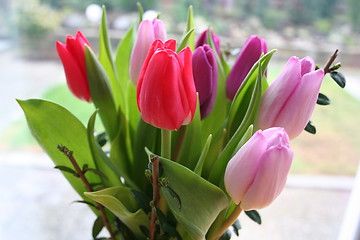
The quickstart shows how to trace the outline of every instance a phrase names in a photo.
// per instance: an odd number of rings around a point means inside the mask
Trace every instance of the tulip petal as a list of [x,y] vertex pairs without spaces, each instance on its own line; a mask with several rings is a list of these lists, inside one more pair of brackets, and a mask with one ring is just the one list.
[[273,146],[262,156],[260,166],[257,172],[255,179],[246,193],[240,205],[243,210],[248,210],[259,209],[263,208],[267,206],[280,194],[283,189],[285,185],[288,173],[290,169],[293,156],[293,152],[289,149],[285,147]]
[[306,57],[300,60],[301,66],[301,76],[302,76],[315,70],[315,67],[316,65],[313,59],[309,57]]
[[156,18],[154,18],[152,22],[154,31],[154,35],[155,39],[159,39],[163,41],[165,41],[167,38],[167,36],[164,23],[160,20]]
[[258,170],[261,158],[267,147],[267,142],[261,131],[258,131],[245,143],[233,157],[229,162],[226,169],[224,179],[225,187],[228,193],[231,197],[235,204],[239,204],[243,197],[254,180],[257,170]]
[[291,57],[280,74],[276,79],[270,86],[265,93],[262,99],[260,110],[258,125],[259,129],[265,129],[276,126],[283,126],[281,125],[276,125],[274,122],[280,112],[292,94],[294,90],[301,81],[301,67],[300,60],[296,57]]
[[[181,79],[181,70],[178,61],[174,55],[170,55],[165,50],[161,50],[154,53],[148,64],[143,79],[141,89],[138,95],[138,105],[144,121],[155,126],[170,130],[179,129],[189,112],[184,112],[183,105],[179,99],[181,99],[178,83]],[[162,67],[159,68],[159,63]]]
[[138,37],[134,45],[130,60],[130,75],[131,79],[135,86],[137,84],[141,69],[144,62],[146,58],[149,48],[152,44],[155,39],[153,26],[152,22],[148,20],[145,20],[140,23],[138,30]]
[[90,102],[91,97],[90,96],[90,92],[86,76],[82,70],[86,65],[80,66],[79,63],[69,51],[66,46],[66,45],[60,42],[56,42],[56,48],[63,65],[67,81],[68,86],[71,91],[74,95],[80,99]]
[[[291,139],[295,138],[302,132],[306,125],[315,107],[319,91],[324,75],[323,70],[316,70],[318,71],[311,72],[303,76],[300,83],[286,103],[280,113],[274,121],[274,126],[281,126],[285,128],[290,138]],[[298,110],[293,111],[294,107]]]
[[179,82],[184,85],[184,91],[182,95],[184,97],[186,97],[186,102],[188,102],[188,115],[190,115],[190,118],[187,118],[185,122],[183,122],[183,124],[187,124],[191,122],[195,113],[196,109],[196,104],[197,100],[195,84],[194,82],[192,68],[192,53],[190,47],[187,47],[178,53],[178,57],[180,61],[182,64],[183,69],[182,70],[182,81]]
[[204,102],[208,100],[208,99],[211,95],[213,91],[213,80],[212,82],[213,75],[213,71],[212,66],[209,62],[205,50],[201,47],[197,47],[193,54],[193,65],[194,72],[194,80],[197,92],[199,92],[199,97],[200,105],[203,105]]
[[229,74],[226,84],[226,88],[227,98],[231,100],[234,98],[237,91],[244,80],[246,76],[256,61],[258,61],[262,53],[262,43],[260,38],[256,36],[250,36],[245,43],[230,73]]

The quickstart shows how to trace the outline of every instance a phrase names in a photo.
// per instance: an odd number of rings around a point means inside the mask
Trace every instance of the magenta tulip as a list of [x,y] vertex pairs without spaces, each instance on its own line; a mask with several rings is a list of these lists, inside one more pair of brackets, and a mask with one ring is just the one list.
[[75,37],[68,35],[65,44],[58,41],[56,43],[56,47],[59,57],[62,62],[66,77],[68,86],[71,92],[78,98],[85,101],[90,102],[91,100],[90,91],[88,82],[86,65],[85,50],[85,45],[91,46],[88,41],[80,31],[78,31]]
[[[208,38],[207,34],[209,30],[205,30],[199,35],[196,41],[195,47],[198,48],[199,46],[203,46],[205,44],[209,44],[207,38]],[[213,42],[215,46],[217,52],[219,56],[221,52],[220,39],[213,31],[212,28],[210,31]]]
[[293,152],[289,147],[289,139],[287,134],[283,128],[271,128],[263,131],[259,130],[244,144],[228,163],[224,178],[225,188],[235,204],[239,204],[243,210],[261,209],[269,205],[281,192],[284,188],[293,157]]
[[151,46],[142,68],[137,86],[137,101],[139,110],[144,121],[156,127],[169,130],[175,130],[180,128],[184,124],[188,124],[193,118],[196,108],[196,91],[193,79],[192,66],[192,54],[190,48],[187,47],[177,54],[175,51],[176,40],[170,40],[164,43],[160,40],[155,40]]
[[193,73],[196,89],[199,95],[200,109],[202,119],[206,117],[211,111],[213,107],[215,102],[217,89],[218,79],[218,72],[216,60],[213,50],[206,44],[195,49],[192,59]]
[[153,42],[157,39],[164,41],[166,40],[166,32],[164,24],[161,20],[156,18],[151,21],[149,20],[144,20],[140,23],[137,34],[137,38],[133,48],[130,60],[130,76],[133,83],[136,86],[142,66],[147,55],[149,48]]
[[297,137],[303,130],[307,124],[315,107],[319,91],[324,75],[324,70],[315,70],[315,62],[309,57],[300,60],[296,57],[291,57],[288,62],[280,74],[267,90],[263,96],[260,111],[258,125],[259,129],[265,129],[271,127],[281,127],[285,128],[291,139]]
[[253,66],[259,59],[261,55],[267,53],[266,40],[262,39],[257,36],[253,35],[248,38],[241,50],[228,76],[226,84],[226,88],[227,98],[232,101],[235,97],[236,93],[247,75]]

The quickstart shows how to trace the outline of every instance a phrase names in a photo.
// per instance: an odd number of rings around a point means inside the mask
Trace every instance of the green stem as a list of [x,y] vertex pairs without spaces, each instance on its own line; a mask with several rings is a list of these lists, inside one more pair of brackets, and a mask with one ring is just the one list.
[[211,240],[215,240],[220,238],[225,231],[234,223],[240,214],[242,210],[239,203],[236,207],[231,214],[220,226],[215,229],[214,229],[207,235],[207,239]]
[[161,157],[168,159],[171,159],[171,131],[163,129],[161,129]]
[[[161,157],[168,159],[171,159],[171,131],[163,129],[161,129]],[[162,193],[160,191],[159,208],[166,216],[167,212],[167,203]]]

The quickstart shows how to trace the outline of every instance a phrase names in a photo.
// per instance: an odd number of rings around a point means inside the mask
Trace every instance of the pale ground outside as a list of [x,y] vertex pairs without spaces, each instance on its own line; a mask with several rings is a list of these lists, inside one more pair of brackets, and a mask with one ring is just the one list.
[[[59,172],[53,169],[52,163],[47,156],[40,152],[17,152],[1,151],[0,156],[0,188],[2,192],[0,196],[0,239],[33,240],[56,240],[61,239],[72,240],[91,239],[91,228],[94,220],[94,216],[87,207],[80,204],[70,204],[79,198]],[[271,240],[328,240],[337,239],[341,226],[354,181],[353,177],[302,176],[290,175],[285,190],[273,204],[260,212],[264,223],[260,226],[250,220],[244,214],[240,218],[242,228],[239,239],[254,240],[266,239]],[[58,62],[25,62],[18,58],[10,50],[0,52],[1,83],[3,87],[0,109],[0,132],[4,130],[9,123],[22,117],[22,113],[14,99],[18,98],[23,99],[40,96],[49,86],[64,81],[64,77],[62,69]],[[348,88],[353,93],[360,93],[360,79],[348,77]]]

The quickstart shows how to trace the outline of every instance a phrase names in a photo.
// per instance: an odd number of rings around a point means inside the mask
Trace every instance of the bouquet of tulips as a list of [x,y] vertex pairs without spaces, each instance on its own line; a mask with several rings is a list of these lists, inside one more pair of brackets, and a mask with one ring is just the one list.
[[[100,239],[97,234],[106,227],[110,239],[195,239],[230,239],[231,233],[229,227],[237,234],[240,227],[237,218],[242,211],[257,223],[262,222],[257,210],[268,206],[283,190],[293,157],[293,152],[290,147],[290,140],[295,138],[305,129],[313,133],[316,129],[308,122],[316,104],[329,104],[329,98],[318,92],[325,74],[330,73],[334,80],[343,87],[345,83],[343,76],[337,71],[339,64],[333,65],[337,52],[329,59],[324,69],[320,69],[310,57],[303,58],[291,57],[279,75],[269,87],[267,80],[267,66],[275,50],[267,51],[266,41],[256,36],[249,36],[232,67],[228,64],[220,44],[219,38],[210,28],[195,39],[193,14],[191,6],[188,13],[187,26],[182,39],[179,43],[172,39],[167,39],[165,25],[161,19],[143,20],[141,7],[139,25],[131,28],[121,40],[116,51],[112,52],[108,35],[105,8],[101,22],[99,56],[95,55],[85,36],[79,30],[75,37],[67,36],[66,43],[56,42],[56,49],[63,64],[69,89],[78,99],[94,104],[96,110],[90,117],[86,127],[71,113],[56,103],[40,99],[18,100],[24,112],[33,135],[65,177],[97,217],[93,227],[93,239]],[[100,119],[102,124],[98,130],[95,124]]]

